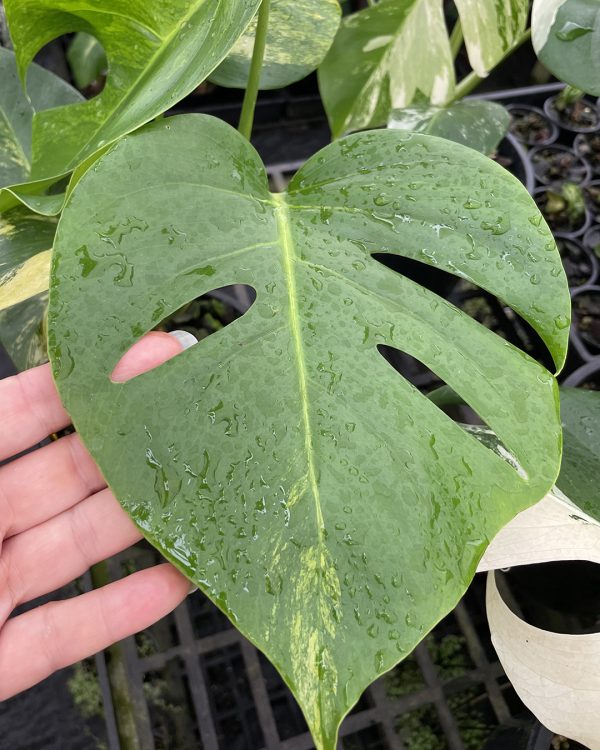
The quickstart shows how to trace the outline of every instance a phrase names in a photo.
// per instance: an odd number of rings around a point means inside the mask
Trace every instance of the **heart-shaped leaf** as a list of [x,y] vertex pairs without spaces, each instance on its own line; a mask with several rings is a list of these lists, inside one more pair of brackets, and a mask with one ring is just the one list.
[[600,521],[600,394],[586,389],[561,388],[560,393],[564,445],[561,469],[557,484],[565,494],[588,514]]
[[[532,324],[561,366],[568,340],[569,295],[556,244],[531,198],[517,180],[476,151],[434,137],[391,130],[360,133],[334,143],[315,155],[293,178],[286,193],[270,194],[264,167],[254,149],[232,128],[208,116],[188,115],[157,122],[116,144],[77,185],[61,219],[55,244],[49,316],[49,345],[54,375],[67,409],[117,497],[149,540],[198,585],[274,663],[300,703],[319,749],[334,750],[339,722],[371,681],[406,655],[462,595],[489,540],[515,515],[547,492],[558,472],[561,444],[556,382],[542,366],[441,298],[378,262],[372,253],[400,254],[447,270],[497,294]],[[245,316],[158,368],[123,384],[109,380],[114,365],[135,340],[191,299],[232,282],[254,286],[258,297]],[[428,365],[475,408],[518,461],[519,470],[485,447],[394,371],[377,349],[380,344],[399,348]]]
[[[32,135],[32,121],[36,112],[84,101],[82,95],[57,76],[35,64],[28,71],[28,98],[23,91],[18,75],[14,53],[0,46],[0,213],[22,202],[36,212],[51,214],[58,212],[63,202],[63,197],[42,195],[56,181],[56,177],[50,180],[32,181],[31,167]],[[54,147],[60,152],[61,145],[58,139]]]
[[430,105],[417,105],[393,111],[387,127],[403,130],[426,133],[451,140],[489,155],[494,153],[498,145],[507,132],[511,117],[505,107],[495,102],[474,99],[459,102],[448,107],[437,107]]
[[104,0],[99,7],[97,0],[82,0],[75,4],[70,0],[5,0],[6,13],[22,80],[34,55],[49,41],[67,32],[84,31],[98,38],[105,50],[109,63],[109,72],[104,90],[92,100],[39,113],[34,116],[32,178],[41,179],[70,171],[103,147],[162,113],[195,88],[221,62],[248,24],[260,4],[260,0],[157,0]]
[[[274,89],[286,86],[305,77],[319,66],[330,47],[339,26],[341,12],[338,0],[271,0],[266,47],[260,81],[260,89]],[[211,75],[211,80],[221,86],[245,88],[247,84],[255,37],[257,21],[257,16],[236,43],[227,57]]]
[[501,0],[494,2],[483,2],[479,0],[455,0],[460,16],[465,43],[472,68],[479,76],[484,77],[494,68],[519,40],[526,28],[529,12],[530,0]]
[[319,86],[334,138],[348,131],[385,124],[392,109],[408,106],[418,94],[426,97],[434,104],[444,104],[453,91],[455,83],[454,68],[442,5],[439,0],[385,0],[373,6],[344,18],[332,47],[319,70]]
[[534,48],[540,60],[559,79],[596,96],[600,95],[600,60],[597,53],[600,36],[600,5],[597,0],[534,0],[532,12],[532,39]]

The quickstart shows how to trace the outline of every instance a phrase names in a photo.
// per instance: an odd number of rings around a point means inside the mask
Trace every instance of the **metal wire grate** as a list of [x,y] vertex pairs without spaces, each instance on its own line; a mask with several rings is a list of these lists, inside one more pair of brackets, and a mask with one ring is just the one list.
[[[142,633],[123,642],[129,692],[135,707],[137,733],[143,750],[183,750],[194,748],[205,750],[308,750],[314,747],[298,705],[276,671],[201,592],[195,592],[171,615]],[[473,745],[473,728],[462,728],[457,717],[467,701],[484,709],[490,728],[518,726],[527,721],[526,713],[505,678],[486,634],[482,584],[479,580],[459,605],[414,652],[407,660],[372,685],[342,725],[339,750],[413,750],[412,730],[437,729],[441,744],[430,745],[431,749],[470,750],[484,745]],[[110,574],[114,578],[156,563],[159,554],[143,543],[108,562]],[[439,668],[435,650],[447,643],[459,644],[457,669]],[[121,750],[118,743],[109,750]]]

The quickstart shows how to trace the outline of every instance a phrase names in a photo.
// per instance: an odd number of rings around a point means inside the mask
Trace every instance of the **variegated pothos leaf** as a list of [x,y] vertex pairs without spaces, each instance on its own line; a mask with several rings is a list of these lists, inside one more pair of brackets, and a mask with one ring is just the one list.
[[539,58],[556,77],[588,93],[596,96],[600,95],[600,57],[598,53],[600,46],[600,0],[534,0],[532,12],[532,39],[535,50]]
[[[301,79],[316,69],[329,50],[339,26],[341,12],[338,0],[271,0],[266,45],[259,87],[263,89],[281,88]],[[237,88],[246,88],[253,51],[257,22],[256,15],[244,33],[236,43],[227,57],[211,75],[210,80],[219,85]]]

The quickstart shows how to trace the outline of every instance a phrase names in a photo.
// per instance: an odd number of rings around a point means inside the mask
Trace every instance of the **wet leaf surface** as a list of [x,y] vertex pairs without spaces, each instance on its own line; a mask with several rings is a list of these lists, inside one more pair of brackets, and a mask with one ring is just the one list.
[[[338,0],[271,0],[266,47],[260,82],[260,89],[274,89],[286,86],[305,77],[317,68],[324,58],[332,43],[339,25],[341,12]],[[257,22],[256,15],[249,26],[220,66],[211,74],[210,79],[218,85],[243,89],[247,84],[255,37]]]
[[532,14],[532,40],[535,51],[542,63],[559,79],[596,96],[600,95],[600,60],[597,53],[600,36],[600,16],[598,3],[587,0],[534,0]]
[[510,114],[503,105],[483,100],[470,100],[459,102],[448,107],[436,107],[429,105],[417,105],[393,111],[387,127],[403,130],[425,133],[454,141],[488,155],[493,154],[502,139],[506,134],[510,121]]
[[[543,497],[559,471],[560,433],[555,380],[544,368],[443,299],[371,258],[371,253],[398,253],[448,270],[496,293],[532,324],[561,366],[567,347],[569,296],[557,249],[530,196],[516,179],[476,151],[430,136],[387,130],[363,133],[335,142],[310,159],[281,194],[269,194],[265,170],[253,148],[229,126],[208,116],[190,115],[160,121],[121,141],[82,178],[64,211],[55,246],[49,318],[50,354],[57,385],[76,426],[122,504],[151,542],[191,578],[274,663],[298,699],[320,750],[334,750],[338,725],[369,683],[409,653],[464,592],[490,539],[519,511]],[[136,340],[193,298],[232,283],[252,285],[258,297],[245,315],[155,370],[121,385],[109,381],[114,365]],[[394,370],[377,350],[382,343],[417,357],[472,405],[516,459],[518,470],[462,429]]]

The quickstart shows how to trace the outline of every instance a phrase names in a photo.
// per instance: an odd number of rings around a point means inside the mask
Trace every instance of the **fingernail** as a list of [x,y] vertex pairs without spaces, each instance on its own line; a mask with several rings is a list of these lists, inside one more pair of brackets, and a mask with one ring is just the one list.
[[169,335],[176,339],[180,344],[184,350],[189,348],[194,345],[198,343],[198,339],[191,333],[187,331],[183,330],[175,330],[170,332],[169,331]]
[[198,587],[193,584],[191,584],[188,590],[188,596],[192,594],[197,591],[198,591]]

